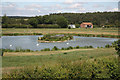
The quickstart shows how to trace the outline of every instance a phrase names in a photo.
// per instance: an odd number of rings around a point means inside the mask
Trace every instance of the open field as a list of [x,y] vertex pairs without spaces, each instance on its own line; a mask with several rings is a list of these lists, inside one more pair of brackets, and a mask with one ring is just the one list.
[[[23,77],[23,76],[28,78],[30,74],[32,78],[37,78],[44,77],[42,76],[49,78],[51,77],[56,78],[54,77],[60,78],[64,78],[66,77],[71,79],[72,78],[76,78],[80,77],[85,78],[89,78],[93,77],[104,78],[118,77],[118,57],[115,53],[117,52],[113,49],[115,48],[101,48],[97,49],[79,49],[63,51],[44,51],[25,53],[27,52],[22,53],[18,52],[5,53],[5,55],[2,60],[3,60],[3,78],[7,77]],[[37,72],[33,73],[36,68]],[[112,66],[112,71],[110,71]],[[12,71],[16,71],[15,73]],[[94,73],[94,77],[93,75]],[[35,76],[36,75],[38,76]],[[71,77],[72,76],[74,77]]]
[[80,28],[72,29],[60,29],[62,28],[58,29],[28,29],[22,28],[24,29],[18,28],[17,29],[11,28],[3,28],[2,31],[3,34],[8,33],[40,33],[44,34],[51,33],[69,33],[82,34],[103,34],[114,35],[118,35],[118,29],[116,28],[109,28],[105,29],[99,28],[88,29],[82,28],[78,29]]

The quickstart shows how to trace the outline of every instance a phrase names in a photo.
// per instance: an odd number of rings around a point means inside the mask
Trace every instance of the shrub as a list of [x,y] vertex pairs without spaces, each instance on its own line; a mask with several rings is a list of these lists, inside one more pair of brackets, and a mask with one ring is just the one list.
[[32,26],[31,25],[19,24],[7,24],[7,26],[4,24],[2,24],[2,28],[32,28]]
[[108,48],[112,47],[108,44],[104,46],[106,47],[104,48]]
[[99,47],[100,46],[96,47],[99,48]]
[[89,48],[93,48],[93,46],[89,46]]
[[73,49],[73,47],[71,46],[67,47],[70,49]]
[[116,50],[118,55],[120,56],[120,40],[119,40],[116,42],[115,49]]
[[68,53],[64,53],[62,54],[66,54]]
[[61,50],[65,50],[65,48],[61,48]]
[[81,47],[77,46],[76,45],[75,49],[79,49]]
[[52,49],[52,51],[59,50],[59,47],[58,49],[55,45]]
[[50,51],[50,48],[44,48],[46,49],[41,49],[41,51]]

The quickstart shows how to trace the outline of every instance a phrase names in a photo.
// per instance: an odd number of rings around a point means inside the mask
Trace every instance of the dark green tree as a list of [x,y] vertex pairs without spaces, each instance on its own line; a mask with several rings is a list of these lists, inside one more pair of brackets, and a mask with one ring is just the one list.
[[68,22],[66,18],[62,16],[60,16],[59,18],[58,16],[57,23],[61,28],[67,28],[68,24]]
[[7,18],[6,13],[2,18],[2,24],[4,24],[8,23],[8,16]]
[[31,18],[30,20],[29,18],[29,24],[33,26],[33,28],[37,28],[38,22],[39,21],[35,18]]
[[2,25],[3,23],[6,27],[7,28],[9,20],[9,19],[6,15],[6,13],[2,18]]
[[43,17],[41,16],[36,16],[37,20],[38,20],[38,24],[43,24]]

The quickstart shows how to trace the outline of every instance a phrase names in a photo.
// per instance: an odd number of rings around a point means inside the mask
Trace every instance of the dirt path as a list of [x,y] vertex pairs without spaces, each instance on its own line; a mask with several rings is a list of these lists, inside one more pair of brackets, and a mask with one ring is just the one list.
[[14,70],[18,69],[22,69],[26,67],[5,67],[3,68],[2,69],[2,73],[9,73]]
[[4,56],[28,56],[37,55],[35,56],[40,55],[47,55],[54,54],[58,54],[66,52],[79,51],[93,50],[95,49],[73,49],[71,50],[65,50],[51,51],[45,51],[31,52],[6,52],[5,51]]

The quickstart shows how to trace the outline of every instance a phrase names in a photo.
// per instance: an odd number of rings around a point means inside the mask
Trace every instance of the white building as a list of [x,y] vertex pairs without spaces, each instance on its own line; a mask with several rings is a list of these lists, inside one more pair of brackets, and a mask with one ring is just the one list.
[[76,28],[76,26],[71,24],[72,25],[68,25],[68,28]]

